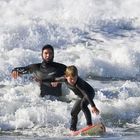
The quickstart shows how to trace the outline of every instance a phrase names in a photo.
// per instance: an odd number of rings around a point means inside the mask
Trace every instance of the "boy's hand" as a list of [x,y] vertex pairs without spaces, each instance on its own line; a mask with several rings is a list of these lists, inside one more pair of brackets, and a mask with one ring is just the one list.
[[52,87],[57,87],[59,83],[57,82],[51,82]]
[[99,111],[96,107],[95,105],[93,108],[92,106],[92,112],[96,114],[97,116],[99,113]]

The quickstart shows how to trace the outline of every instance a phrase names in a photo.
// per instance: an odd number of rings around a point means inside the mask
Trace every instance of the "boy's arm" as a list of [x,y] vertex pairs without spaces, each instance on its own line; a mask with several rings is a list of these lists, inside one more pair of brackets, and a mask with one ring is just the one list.
[[42,80],[42,82],[56,82],[60,83],[65,82],[65,80],[64,76],[60,77],[50,78]]
[[65,82],[66,81],[65,76],[61,76],[63,77],[56,77],[54,81],[60,83]]
[[95,107],[95,103],[94,102],[88,95],[85,90],[81,89],[77,84],[76,87],[83,95],[88,101],[91,106],[91,107]]
[[76,86],[80,91],[83,95],[84,96],[85,96],[92,108],[92,112],[96,114],[97,116],[99,113],[99,111],[96,106],[94,102],[88,95],[88,94],[85,93],[87,92],[82,89],[77,85]]
[[62,77],[58,77],[54,78],[54,79],[51,83],[52,86],[55,87],[59,84],[65,82],[65,77],[63,75]]

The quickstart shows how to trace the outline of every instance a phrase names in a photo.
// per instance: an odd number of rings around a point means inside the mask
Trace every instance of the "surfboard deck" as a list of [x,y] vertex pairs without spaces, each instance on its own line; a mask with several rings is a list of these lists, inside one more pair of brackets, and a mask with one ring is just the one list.
[[79,136],[77,135],[84,136],[90,136],[101,135],[105,133],[106,132],[105,125],[102,123],[101,123],[87,127],[85,127],[70,134],[69,136]]

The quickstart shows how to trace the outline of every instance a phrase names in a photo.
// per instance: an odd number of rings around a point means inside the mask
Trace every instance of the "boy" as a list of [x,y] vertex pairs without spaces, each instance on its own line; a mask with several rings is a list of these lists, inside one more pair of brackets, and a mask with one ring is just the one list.
[[65,81],[66,84],[80,99],[77,100],[74,105],[71,112],[71,122],[70,129],[72,132],[77,130],[77,126],[78,116],[79,112],[82,110],[85,116],[87,124],[87,126],[91,126],[92,124],[91,114],[89,108],[88,109],[88,104],[90,104],[92,108],[92,112],[98,114],[99,114],[99,110],[96,107],[93,101],[93,100],[95,93],[93,88],[85,81],[78,76],[78,71],[76,67],[72,65],[73,66],[69,66],[66,68],[65,75],[63,78],[56,78],[56,81]]

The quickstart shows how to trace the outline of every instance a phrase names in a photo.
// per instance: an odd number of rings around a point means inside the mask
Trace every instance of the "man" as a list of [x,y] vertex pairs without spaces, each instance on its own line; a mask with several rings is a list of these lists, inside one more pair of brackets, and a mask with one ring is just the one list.
[[64,75],[64,70],[65,72],[66,66],[64,64],[60,64],[60,63],[53,62],[54,54],[54,50],[52,46],[50,45],[45,45],[42,49],[42,59],[43,59],[42,63],[38,63],[29,65],[24,67],[17,67],[13,69],[11,74],[14,79],[15,79],[19,76],[23,74],[28,74],[32,73],[36,79],[40,82],[40,89],[41,91],[40,96],[43,97],[46,95],[50,95],[55,96],[57,97],[62,96],[61,83],[56,83],[51,81],[56,77],[59,77]]

